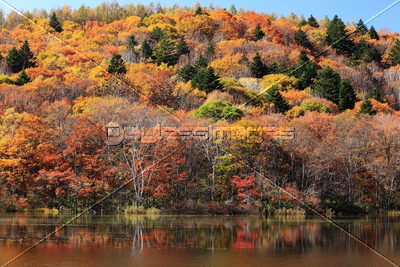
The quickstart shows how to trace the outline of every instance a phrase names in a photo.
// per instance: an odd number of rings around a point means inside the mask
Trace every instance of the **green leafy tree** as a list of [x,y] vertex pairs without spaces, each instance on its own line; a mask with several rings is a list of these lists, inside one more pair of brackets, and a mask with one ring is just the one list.
[[63,30],[61,24],[58,19],[55,13],[53,13],[50,18],[50,23],[49,23],[52,28],[57,32],[62,32]]
[[344,78],[345,79],[341,79],[340,83],[339,92],[339,101],[338,105],[340,110],[343,111],[349,109],[353,109],[357,100],[357,98],[353,88],[351,85],[350,81],[348,79]]
[[142,54],[143,58],[148,59],[149,57],[150,59],[153,54],[153,50],[151,46],[149,41],[146,39],[144,39],[141,45],[140,50]]
[[312,49],[313,47],[312,43],[310,42],[306,33],[300,29],[301,30],[296,31],[294,35],[294,39],[297,44],[309,49]]
[[190,49],[185,40],[183,36],[179,39],[179,42],[177,43],[176,50],[178,55],[189,55],[190,53]]
[[379,36],[374,27],[375,26],[371,26],[369,31],[368,32],[369,35],[371,39],[379,40]]
[[125,74],[127,71],[127,69],[121,55],[119,54],[115,54],[110,61],[107,71],[112,74]]
[[394,44],[391,48],[389,54],[389,58],[393,66],[396,65],[400,64],[400,40],[398,39],[397,39]]
[[350,54],[354,45],[347,30],[345,25],[341,19],[340,20],[336,14],[332,20],[331,20],[327,26],[326,34],[326,38],[325,40],[327,44],[332,46],[336,51],[339,54]]
[[215,122],[222,119],[225,119],[229,121],[233,121],[238,119],[242,117],[243,115],[243,111],[236,107],[231,104],[230,102],[226,101],[215,100],[204,104],[197,109],[194,114],[198,117],[205,118],[209,118],[213,120]]
[[366,34],[368,31],[368,29],[364,23],[362,19],[360,19],[356,26],[356,28],[357,32],[361,34],[362,35]]
[[316,79],[313,84],[312,87],[313,92],[320,96],[321,96],[337,104],[339,103],[339,93],[340,83],[341,79],[339,74],[331,68],[328,66],[318,72]]
[[197,88],[207,93],[208,93],[214,90],[220,90],[224,87],[223,86],[220,82],[220,77],[214,73],[214,69],[212,67],[208,67],[204,69],[202,68],[198,69],[198,70],[191,80],[191,84],[193,88]]
[[299,79],[298,84],[298,89],[303,90],[308,87],[312,85],[313,81],[313,80],[317,75],[317,68],[314,62],[309,60],[309,59],[305,50],[301,50],[300,53],[299,61],[298,66],[298,70],[296,71],[294,76]]
[[266,75],[268,74],[268,69],[266,65],[262,62],[261,57],[258,52],[257,52],[253,59],[253,60],[250,65],[250,68],[252,73],[255,78],[261,78]]
[[30,77],[26,74],[25,70],[22,70],[19,75],[15,82],[15,84],[21,86],[25,84],[30,82],[31,81]]
[[313,16],[314,15],[310,15],[310,16],[307,21],[307,22],[311,27],[318,28],[319,26],[319,25],[317,21]]
[[257,40],[261,40],[265,35],[265,34],[262,30],[260,24],[257,24],[255,27],[254,31],[253,32]]
[[290,109],[290,108],[287,102],[283,97],[279,91],[279,89],[276,85],[273,86],[267,90],[265,97],[266,102],[272,104],[274,104],[275,107],[279,112],[284,113]]
[[198,69],[192,65],[188,63],[187,63],[178,71],[177,75],[181,78],[186,82],[187,82],[193,79],[194,75],[196,74]]
[[177,46],[175,42],[169,38],[164,38],[158,43],[154,49],[153,53],[153,57],[154,61],[155,62],[160,65],[160,64],[164,63],[171,66],[176,64],[179,58],[179,54],[177,53],[176,48]]
[[8,65],[13,73],[15,73],[20,72],[23,68],[23,66],[21,54],[19,50],[14,46],[15,47],[12,47],[8,54],[5,58],[6,58],[7,65]]
[[358,114],[364,114],[375,115],[377,113],[376,110],[374,110],[371,102],[370,99],[366,99],[361,105],[361,107],[359,111],[358,110]]

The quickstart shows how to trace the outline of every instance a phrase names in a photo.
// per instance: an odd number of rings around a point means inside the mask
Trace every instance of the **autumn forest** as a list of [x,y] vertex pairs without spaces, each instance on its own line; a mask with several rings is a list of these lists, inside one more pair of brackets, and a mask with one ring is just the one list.
[[[364,24],[361,19],[355,23],[342,21],[339,14],[331,18],[305,17],[293,14],[279,18],[273,13],[259,13],[231,7],[226,9],[196,5],[192,7],[131,4],[122,6],[113,1],[91,8],[84,5],[75,10],[67,6],[48,12],[38,9],[23,14],[0,12],[0,209],[8,211],[42,209],[80,211],[110,195],[93,209],[104,212],[122,212],[154,209],[166,213],[204,214],[227,214],[272,212],[284,209],[352,214],[400,210],[400,38],[398,33],[389,33]],[[147,142],[142,136],[161,128],[168,135]],[[195,129],[226,129],[196,139]]]

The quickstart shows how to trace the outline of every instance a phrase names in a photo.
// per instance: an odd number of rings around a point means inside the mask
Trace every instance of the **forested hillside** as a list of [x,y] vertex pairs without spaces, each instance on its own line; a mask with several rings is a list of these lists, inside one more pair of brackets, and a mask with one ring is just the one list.
[[[88,206],[125,184],[124,188],[95,208],[106,211],[122,210],[129,206],[160,209],[166,212],[215,213],[255,211],[303,207],[298,199],[320,211],[330,210],[352,213],[395,210],[400,208],[400,41],[398,33],[379,32],[360,21],[356,24],[343,22],[338,15],[332,18],[305,18],[295,15],[278,18],[272,13],[259,13],[231,7],[227,11],[214,8],[130,4],[123,7],[114,2],[91,8],[84,6],[72,11],[68,6],[50,11],[34,10],[22,16],[12,12],[0,20],[0,209],[11,210],[49,208],[78,210]],[[171,127],[170,131],[185,129],[193,134],[194,128],[225,129],[225,135],[216,137],[212,130],[207,138],[186,138],[182,135],[145,142],[143,136],[156,127]],[[249,139],[248,133],[263,133],[256,143]],[[106,136],[111,134],[118,141],[113,143]],[[246,134],[234,138],[238,129]]]

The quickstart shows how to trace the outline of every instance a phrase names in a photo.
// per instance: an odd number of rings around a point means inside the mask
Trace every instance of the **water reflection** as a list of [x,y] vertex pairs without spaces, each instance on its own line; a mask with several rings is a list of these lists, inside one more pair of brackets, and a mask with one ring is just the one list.
[[[80,249],[114,249],[127,249],[138,252],[159,249],[220,251],[227,250],[235,252],[245,251],[249,253],[262,253],[269,256],[302,255],[328,255],[347,253],[363,254],[368,253],[369,249],[352,240],[346,233],[340,230],[334,225],[319,218],[291,217],[284,217],[262,218],[258,217],[200,216],[166,216],[124,215],[114,216],[87,215],[80,218],[70,225],[58,232],[48,240],[40,245],[39,250],[43,248],[57,250],[61,248]],[[0,256],[1,263],[8,260],[24,249],[35,243],[64,222],[69,219],[68,215],[56,216],[48,215],[16,214],[0,214],[0,251],[8,251],[7,256],[2,252]],[[386,254],[399,262],[400,242],[400,217],[377,217],[375,218],[334,218],[336,222],[371,246]]]

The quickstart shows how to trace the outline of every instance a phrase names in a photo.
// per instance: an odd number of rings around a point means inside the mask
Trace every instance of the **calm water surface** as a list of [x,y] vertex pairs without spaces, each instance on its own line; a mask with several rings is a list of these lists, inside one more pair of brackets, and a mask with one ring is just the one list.
[[[282,217],[264,218],[256,216],[239,217],[223,216],[177,216],[85,215],[15,261],[8,266],[78,266],[87,267],[110,266],[216,266],[220,267],[263,266],[393,266],[366,247],[355,241],[332,224],[320,218],[292,217]],[[72,215],[49,215],[0,213],[0,266],[36,242],[72,217]],[[400,265],[400,217],[364,217],[360,218],[333,218],[336,222],[396,263]]]

